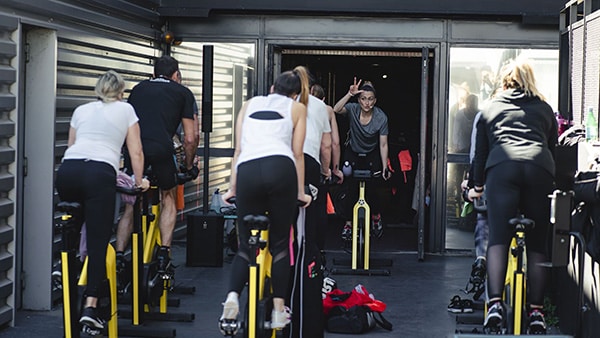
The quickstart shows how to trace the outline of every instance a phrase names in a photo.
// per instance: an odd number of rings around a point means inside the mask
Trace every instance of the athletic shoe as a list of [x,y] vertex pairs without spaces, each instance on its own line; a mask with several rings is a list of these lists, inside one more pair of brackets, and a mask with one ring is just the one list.
[[488,305],[488,310],[487,315],[484,322],[484,333],[489,334],[501,334],[505,328],[504,321],[504,309],[501,301],[497,301]]
[[224,320],[225,319],[230,320],[234,320],[237,318],[239,311],[239,303],[238,299],[232,297],[228,297],[228,298],[223,304],[222,302],[223,308],[223,312],[221,317],[220,320]]
[[527,332],[528,334],[537,335],[546,335],[546,325],[543,312],[539,309],[532,309],[528,316],[529,318],[529,324]]
[[100,330],[104,329],[105,320],[101,318],[97,315],[97,311],[96,308],[90,307],[86,307],[83,311],[79,323],[83,325],[88,327],[93,330]]
[[352,239],[352,226],[351,222],[346,222],[346,223],[344,226],[342,233],[342,239],[346,241],[351,241]]
[[116,256],[116,273],[119,274],[123,273],[125,269],[126,265],[126,263],[125,258],[123,253],[117,253]]
[[271,329],[279,329],[283,328],[288,325],[291,321],[291,311],[288,307],[284,307],[284,310],[280,312],[273,309],[272,313],[271,314]]
[[381,219],[381,214],[377,214],[372,216],[372,235],[376,237],[377,238],[381,238],[383,234],[383,223]]
[[473,285],[474,284],[483,284],[485,281],[487,271],[486,270],[486,259],[482,257],[478,257],[472,266],[471,277]]
[[460,296],[456,295],[451,299],[451,301],[447,308],[449,312],[456,313],[472,313],[473,311],[473,303],[471,300],[465,299],[461,299]]
[[167,248],[161,247],[158,252],[157,257],[158,264],[158,268],[157,272],[160,274],[166,274],[171,272],[171,259],[169,255],[169,251]]

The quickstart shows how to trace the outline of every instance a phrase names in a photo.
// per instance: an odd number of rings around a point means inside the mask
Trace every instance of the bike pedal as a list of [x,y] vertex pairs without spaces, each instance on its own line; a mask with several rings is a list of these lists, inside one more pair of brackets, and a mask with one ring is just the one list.
[[236,335],[238,330],[240,326],[236,319],[222,319],[220,320],[219,321],[219,328],[222,334],[227,337],[227,336],[232,337]]

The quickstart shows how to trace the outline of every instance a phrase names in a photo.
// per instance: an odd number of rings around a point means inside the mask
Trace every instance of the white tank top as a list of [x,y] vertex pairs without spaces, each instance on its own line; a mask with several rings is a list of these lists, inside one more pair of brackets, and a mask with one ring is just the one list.
[[236,166],[248,161],[260,158],[277,155],[287,156],[294,161],[292,146],[293,125],[291,109],[293,102],[291,98],[278,94],[271,94],[268,96],[260,96],[252,98],[248,103],[245,115],[243,119],[241,143],[241,151]]
[[309,95],[309,100],[307,108],[306,134],[303,149],[304,153],[312,157],[320,164],[320,150],[323,133],[330,133],[331,129],[329,121],[328,112],[324,102],[313,95]]

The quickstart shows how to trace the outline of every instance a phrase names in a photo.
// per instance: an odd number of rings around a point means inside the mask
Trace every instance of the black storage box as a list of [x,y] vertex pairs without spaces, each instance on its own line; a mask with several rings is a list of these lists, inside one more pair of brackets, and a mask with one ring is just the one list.
[[197,267],[222,267],[223,263],[223,245],[224,223],[224,215],[211,212],[205,214],[199,211],[188,214],[187,219],[187,237],[186,260],[186,266]]

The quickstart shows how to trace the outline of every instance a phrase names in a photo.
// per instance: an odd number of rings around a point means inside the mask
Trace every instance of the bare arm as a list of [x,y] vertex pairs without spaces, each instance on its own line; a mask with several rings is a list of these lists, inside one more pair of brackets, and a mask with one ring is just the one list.
[[292,141],[292,149],[294,156],[297,176],[298,192],[298,200],[305,202],[305,207],[309,205],[311,200],[311,196],[304,194],[304,175],[305,175],[303,146],[306,132],[306,119],[307,111],[305,105],[294,101],[292,107],[292,115],[294,126]]
[[[382,172],[384,173],[383,177],[386,181],[390,176],[389,171],[386,170],[388,161],[388,136],[386,135],[380,135],[379,141],[380,145],[380,152],[382,163]],[[386,176],[385,173],[389,173]]]
[[75,143],[76,135],[76,129],[72,127],[70,127],[69,132],[68,138],[68,142],[67,146],[69,147],[71,146]]
[[225,201],[231,197],[236,196],[237,172],[236,168],[236,164],[242,149],[241,148],[242,126],[243,120],[246,113],[247,103],[249,101],[246,101],[241,108],[239,112],[236,120],[235,133],[235,145],[234,155],[232,161],[231,170],[230,185],[229,189],[223,197]]
[[198,145],[199,137],[196,137],[197,123],[197,119],[195,114],[193,119],[185,118],[182,119],[182,123],[184,132],[184,145],[186,168],[188,170],[192,168]]
[[340,143],[338,127],[334,112],[332,106],[327,106],[327,107],[331,129],[331,141],[332,139],[331,147],[331,151],[332,157],[331,159],[333,167],[332,173],[340,179],[340,184],[343,179],[343,173],[339,170],[340,156],[341,156],[340,149]]
[[345,106],[348,101],[352,96],[353,95],[349,92],[348,92],[334,105],[333,110],[336,113],[340,114],[344,114],[348,111],[345,108]]
[[359,91],[360,84],[363,80],[359,80],[357,84],[356,79],[356,77],[354,77],[354,81],[353,85],[351,85],[347,94],[343,97],[334,105],[333,109],[335,113],[343,114],[347,112],[344,106],[348,101],[349,99],[355,95],[360,93],[364,91],[360,90]]
[[330,164],[331,160],[331,154],[332,132],[327,132],[322,134],[320,150],[321,173],[327,177],[331,176]]

